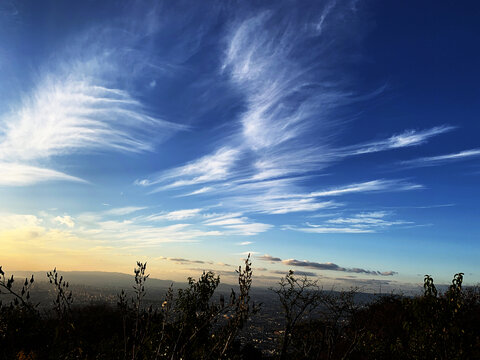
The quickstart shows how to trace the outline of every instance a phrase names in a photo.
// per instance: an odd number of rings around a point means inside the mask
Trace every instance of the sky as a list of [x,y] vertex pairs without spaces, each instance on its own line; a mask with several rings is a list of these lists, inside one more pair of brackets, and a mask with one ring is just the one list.
[[448,283],[456,272],[464,272],[467,285],[480,283],[479,205],[480,155],[480,49],[476,44],[480,29],[480,3],[473,1],[275,1],[13,1],[0,2],[0,264],[7,270],[93,270],[131,273],[136,260],[146,261],[151,276],[179,281],[200,275],[203,270],[215,270],[225,282],[234,282],[235,270],[250,253],[256,284],[272,284],[289,270],[318,279],[321,284],[339,287],[358,286],[367,291],[417,287],[428,273],[439,283]]

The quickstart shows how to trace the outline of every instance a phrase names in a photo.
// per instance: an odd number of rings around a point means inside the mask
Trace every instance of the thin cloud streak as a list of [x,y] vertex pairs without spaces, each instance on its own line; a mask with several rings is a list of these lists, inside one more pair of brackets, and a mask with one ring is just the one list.
[[[240,213],[232,213],[213,217],[203,222],[208,226],[218,226],[223,228],[228,233],[232,235],[242,235],[247,236],[265,232],[274,227],[273,225],[262,223],[256,222],[252,222],[249,218],[244,216]],[[244,242],[243,245],[251,244],[253,242]]]
[[[415,222],[400,220],[389,220],[384,218],[392,214],[382,211],[378,211],[376,212],[367,212],[356,214],[351,217],[347,217],[335,218],[325,221],[325,224],[329,225],[333,224],[335,226],[342,225],[346,225],[355,228],[370,230],[373,232],[376,232],[383,229],[395,226],[404,225],[412,226]],[[324,225],[315,225],[307,223],[310,227],[320,228]]]
[[313,192],[308,195],[315,197],[336,196],[348,194],[353,193],[374,192],[387,191],[405,191],[422,189],[424,187],[422,185],[405,182],[401,180],[393,180],[379,179],[366,182],[353,184],[341,187],[333,188],[329,190]]
[[179,258],[165,257],[162,256],[155,259],[160,260],[165,260],[181,264],[212,264],[214,263],[210,261],[196,260],[192,260],[183,258]]
[[[232,206],[240,208],[246,211],[270,214],[284,214],[296,212],[312,212],[322,209],[341,208],[342,204],[332,200],[324,201],[320,201],[316,198],[331,197],[335,197],[357,193],[409,191],[423,189],[422,185],[411,183],[401,179],[390,180],[380,179],[365,182],[346,185],[309,193],[299,193],[294,191],[291,187],[289,181],[281,180],[277,181],[271,181],[243,184],[233,187],[231,191],[239,192],[243,190],[243,196],[226,197],[226,201]],[[272,183],[278,186],[272,186]]]
[[344,157],[371,153],[407,147],[416,146],[426,143],[431,137],[435,136],[454,130],[454,126],[443,125],[419,131],[415,130],[407,130],[400,134],[391,136],[390,138],[384,140],[355,145],[341,149],[340,148],[339,155]]
[[157,221],[162,220],[177,221],[192,218],[199,215],[203,209],[199,208],[194,208],[196,209],[185,209],[173,211],[166,213],[150,215],[144,218],[144,220],[149,221]]
[[246,241],[242,242],[236,244],[240,246],[245,246],[253,244],[253,242],[251,241]]
[[[296,271],[292,271],[295,275],[300,276],[312,277],[316,277],[319,275],[313,272],[303,271],[294,270]],[[271,274],[275,274],[285,276],[286,274],[286,272],[278,270],[274,271],[270,271]]]
[[450,162],[464,160],[471,158],[478,157],[480,156],[480,149],[470,149],[472,150],[467,150],[455,153],[448,154],[444,155],[425,157],[420,158],[401,162],[401,164],[410,167],[424,167],[441,165],[445,163]]
[[183,197],[192,196],[196,195],[203,194],[210,192],[214,190],[214,188],[210,187],[202,187],[202,188],[192,191],[192,192],[181,195],[178,195],[178,197]]
[[343,272],[365,274],[370,275],[391,276],[396,275],[398,272],[390,271],[380,271],[368,270],[360,268],[346,268],[330,262],[322,263],[304,260],[289,259],[283,260],[277,257],[273,257],[267,254],[255,257],[263,261],[267,261],[271,263],[281,263],[288,266],[300,267],[304,267],[317,270],[323,270],[338,271]]
[[0,186],[25,186],[32,185],[39,182],[52,181],[67,181],[83,183],[88,183],[88,182],[80,178],[50,169],[44,168],[18,163],[0,162]]
[[148,208],[146,207],[130,206],[126,206],[128,207],[115,208],[105,211],[104,214],[109,215],[119,216],[131,214],[131,213],[146,209]]
[[388,220],[388,217],[392,215],[391,213],[383,211],[377,211],[375,212],[367,212],[359,213],[349,217],[338,217],[325,220],[322,224],[313,224],[308,222],[306,223],[307,227],[302,227],[289,225],[285,225],[281,228],[284,230],[290,230],[308,233],[316,233],[320,234],[333,233],[347,233],[351,234],[372,233],[381,231],[396,226],[410,226],[414,225],[414,222],[401,220]]
[[353,227],[340,227],[324,226],[308,224],[311,227],[300,227],[288,225],[285,225],[281,228],[284,230],[290,230],[302,232],[306,233],[323,234],[334,234],[336,233],[357,234],[371,233],[376,232],[372,229],[368,229]]

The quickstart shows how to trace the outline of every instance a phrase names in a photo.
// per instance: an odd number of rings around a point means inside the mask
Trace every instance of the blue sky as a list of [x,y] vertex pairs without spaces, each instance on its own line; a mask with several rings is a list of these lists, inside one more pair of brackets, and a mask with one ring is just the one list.
[[426,273],[445,283],[457,272],[465,272],[468,284],[480,282],[477,260],[480,254],[478,218],[479,176],[480,51],[476,43],[480,5],[474,3],[340,1],[327,1],[107,2],[5,1],[0,6],[0,230],[2,264],[15,269],[45,269],[129,271],[136,259],[148,261],[152,275],[178,280],[210,268],[231,281],[234,267],[250,252],[258,280],[269,284],[289,269],[319,278],[323,283],[343,287],[354,284],[369,289],[405,287],[421,283]]

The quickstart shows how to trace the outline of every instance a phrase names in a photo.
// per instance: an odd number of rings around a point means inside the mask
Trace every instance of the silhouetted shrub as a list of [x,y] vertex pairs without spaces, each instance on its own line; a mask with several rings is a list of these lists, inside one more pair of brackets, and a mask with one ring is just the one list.
[[75,305],[73,295],[66,281],[55,269],[47,274],[55,295],[52,310],[39,312],[38,304],[32,303],[30,295],[34,281],[33,277],[17,283],[13,276],[7,276],[0,266],[0,293],[4,302],[0,302],[0,359],[133,359],[229,359],[248,360],[275,358],[294,359],[480,359],[480,292],[478,288],[463,289],[463,273],[456,274],[449,288],[443,293],[438,292],[431,276],[425,275],[424,295],[413,297],[395,295],[379,296],[366,305],[355,301],[357,290],[337,292],[323,290],[306,277],[297,278],[291,270],[274,289],[284,314],[284,329],[280,334],[279,348],[264,353],[251,342],[239,339],[239,335],[250,317],[256,314],[260,308],[251,302],[250,293],[253,275],[249,256],[238,270],[239,292],[232,291],[227,301],[223,295],[216,300],[215,294],[221,279],[212,272],[204,272],[198,280],[189,277],[187,288],[175,291],[171,286],[157,308],[145,305],[147,276],[145,263],[138,262],[134,272],[133,297],[129,299],[125,291],[119,293],[117,307],[105,304]]

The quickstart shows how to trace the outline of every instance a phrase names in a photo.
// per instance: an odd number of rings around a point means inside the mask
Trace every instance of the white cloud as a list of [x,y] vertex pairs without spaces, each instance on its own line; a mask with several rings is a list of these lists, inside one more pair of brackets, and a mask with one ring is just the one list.
[[351,234],[366,233],[373,233],[375,230],[353,227],[340,227],[324,226],[308,224],[311,227],[299,227],[287,225],[282,227],[285,230],[290,230],[308,233],[326,234],[331,233],[347,233]]
[[230,214],[216,215],[203,222],[208,226],[217,226],[221,227],[226,230],[226,233],[233,235],[246,235],[244,236],[255,235],[264,232],[272,228],[273,225],[255,222],[253,222],[247,217],[241,216],[241,213],[228,213]]
[[183,196],[190,196],[207,193],[213,191],[211,190],[215,190],[211,187],[203,187],[199,189],[198,189],[186,194],[180,195]]
[[[331,46],[343,47],[359,34],[349,27],[349,35],[327,30],[334,21],[342,21],[356,11],[341,4],[330,2],[324,6],[320,14],[307,27],[303,18],[300,24],[294,16],[277,14],[274,10],[263,12],[232,25],[225,39],[226,47],[221,71],[229,78],[232,86],[243,96],[244,110],[239,116],[239,131],[228,137],[229,144],[220,147],[216,152],[199,158],[185,165],[171,169],[149,179],[137,180],[137,184],[147,186],[160,185],[155,191],[173,189],[200,184],[216,182],[215,186],[205,186],[180,196],[207,194],[222,198],[222,202],[240,211],[270,214],[284,214],[296,212],[311,212],[341,205],[332,201],[318,201],[321,197],[345,195],[365,192],[421,190],[422,186],[404,181],[382,179],[352,184],[309,193],[299,186],[309,177],[318,176],[318,171],[348,156],[393,149],[422,144],[434,136],[452,130],[451,126],[440,126],[423,130],[408,130],[385,139],[341,148],[333,146],[338,139],[340,120],[332,115],[335,110],[352,101],[362,101],[349,90],[345,90],[347,83],[334,81],[338,61]],[[236,219],[221,220],[218,224],[244,226]],[[303,46],[306,42],[314,47],[305,54]],[[383,91],[383,87],[373,93],[376,97]],[[313,37],[319,37],[314,45],[310,41]]]
[[383,218],[389,214],[389,212],[385,211],[374,211],[372,212],[368,212],[360,213],[355,216],[358,218]]
[[251,179],[254,181],[260,181],[277,178],[283,178],[289,176],[295,176],[314,171],[318,171],[329,165],[335,158],[328,154],[327,149],[323,149],[317,146],[312,146],[304,149],[290,148],[287,152],[284,148],[278,151],[274,149],[268,150],[264,150],[258,153],[258,158],[253,165],[255,172]]
[[[23,175],[20,185],[27,185],[46,180],[79,180],[75,177],[42,167],[42,162],[52,162],[52,158],[73,154],[111,151],[128,152],[141,152],[153,150],[155,144],[175,131],[186,128],[151,115],[143,104],[133,96],[131,92],[109,76],[116,73],[115,80],[127,75],[131,77],[136,75],[121,70],[129,67],[134,60],[136,68],[141,68],[145,57],[140,54],[134,58],[121,56],[126,49],[131,49],[133,44],[141,40],[142,36],[127,36],[122,29],[122,36],[115,37],[115,44],[110,35],[115,31],[107,26],[101,29],[95,29],[71,40],[68,48],[56,52],[55,57],[45,64],[40,64],[32,87],[25,92],[10,112],[3,113],[0,118],[0,162],[10,163],[8,171],[12,172],[13,163],[24,172],[28,171],[30,179],[27,181]],[[16,176],[4,177],[1,182],[17,186]]]
[[245,246],[253,244],[253,242],[251,241],[246,241],[242,242],[236,244],[240,246]]
[[132,98],[127,92],[118,89],[102,87],[94,84],[93,80],[78,80],[67,77],[49,78],[40,83],[29,98],[25,99],[21,107],[1,121],[4,125],[3,139],[0,145],[0,159],[31,160],[72,153],[79,150],[86,151],[95,149],[138,152],[152,149],[152,145],[146,141],[139,130],[143,127],[175,127],[175,125],[152,117],[145,113],[140,103]]
[[348,224],[357,227],[375,229],[373,228],[390,227],[396,225],[400,225],[413,224],[413,222],[398,220],[393,221],[385,220],[384,218],[389,215],[387,212],[372,212],[368,213],[363,213],[357,214],[352,217],[340,218],[336,218],[327,220],[326,223],[331,224]]
[[446,162],[461,160],[463,160],[474,157],[480,157],[480,149],[470,149],[472,150],[467,150],[456,153],[449,154],[429,157],[424,157],[407,161],[403,161],[402,164],[413,167],[429,166],[433,166],[440,165]]
[[174,221],[182,220],[192,218],[200,214],[203,209],[199,208],[194,208],[196,209],[188,209],[178,210],[166,213],[153,215],[150,215],[145,218],[146,220],[151,221],[165,220]]
[[241,154],[238,149],[224,147],[211,154],[207,155],[183,166],[169,170],[150,180],[146,179],[136,181],[136,185],[149,186],[166,182],[176,178],[176,180],[160,187],[156,190],[162,190],[192,185],[218,181],[227,179],[230,176],[231,170]]
[[365,154],[394,149],[406,147],[417,146],[422,144],[432,137],[438,135],[451,131],[456,128],[451,126],[443,125],[419,131],[415,130],[407,130],[400,134],[391,136],[390,138],[384,140],[355,145],[341,149],[339,151],[340,156],[348,156]]
[[208,224],[210,222],[215,222],[220,220],[233,218],[242,217],[243,213],[239,212],[233,212],[231,213],[211,213],[203,214],[203,215],[207,220],[204,221],[205,224]]
[[[257,179],[264,179],[299,172],[304,172],[323,162],[321,151],[325,149],[330,140],[327,136],[323,138],[323,147],[315,149],[314,143],[298,142],[300,136],[311,130],[323,131],[331,125],[325,115],[327,111],[339,105],[346,100],[346,94],[330,82],[328,86],[321,86],[322,79],[313,85],[308,76],[309,72],[314,73],[321,78],[325,75],[320,71],[320,63],[315,66],[309,63],[309,56],[301,59],[293,55],[299,46],[311,36],[307,29],[296,28],[289,23],[289,19],[276,19],[277,27],[270,26],[274,16],[273,12],[266,11],[237,25],[229,35],[223,71],[229,74],[232,82],[244,95],[247,108],[240,118],[242,129],[241,137],[245,145],[258,153],[259,159],[254,163],[259,173],[253,176]],[[326,53],[321,62],[323,66],[331,60]],[[302,159],[303,169],[298,166],[298,159]],[[322,53],[326,49],[314,49]]]
[[[325,202],[320,198],[371,192],[404,191],[423,189],[421,185],[402,180],[379,179],[328,188],[324,190],[307,192],[304,186],[309,177],[318,176],[319,171],[345,157],[420,145],[437,135],[450,131],[454,128],[446,125],[420,130],[408,130],[385,139],[343,147],[333,146],[337,141],[342,121],[332,115],[335,110],[352,101],[359,101],[343,82],[331,80],[339,69],[330,44],[339,44],[343,47],[350,39],[343,38],[344,34],[328,31],[331,21],[343,20],[352,11],[333,1],[324,6],[317,20],[305,26],[289,15],[283,17],[273,11],[266,11],[232,25],[225,39],[226,47],[221,71],[229,78],[232,87],[243,97],[244,110],[238,117],[240,129],[232,135],[214,152],[183,165],[163,172],[150,178],[136,181],[138,185],[149,186],[158,185],[155,191],[176,189],[194,185],[209,184],[179,196],[192,196],[202,194],[214,195],[230,207],[245,213],[259,213],[272,215],[299,212],[311,212],[343,205],[329,199]],[[206,225],[246,231],[248,224],[257,230],[268,229],[242,216],[205,221]],[[307,232],[371,232],[374,230],[352,226],[334,226],[328,224],[324,226],[299,228]],[[301,48],[306,42],[311,43],[312,36],[322,37],[306,55]],[[376,97],[383,91],[383,87],[374,93]]]
[[273,225],[261,223],[246,223],[242,224],[225,225],[224,228],[230,230],[228,234],[235,235],[239,235],[248,236],[257,235],[258,233],[262,233],[267,231],[273,227]]
[[221,231],[205,231],[198,228],[194,224],[182,223],[165,226],[158,226],[146,225],[142,219],[132,219],[124,221],[102,221],[96,222],[85,228],[81,229],[81,234],[96,239],[109,242],[114,241],[116,246],[122,248],[136,248],[154,246],[161,243],[176,242],[197,242],[203,239],[211,237],[217,237],[223,235]]
[[394,191],[408,191],[422,189],[423,186],[400,180],[391,180],[379,179],[366,182],[351,184],[320,191],[309,193],[305,193],[295,192],[288,180],[281,179],[262,182],[247,183],[238,185],[234,188],[236,192],[245,192],[242,196],[227,197],[226,201],[231,205],[247,211],[271,214],[283,214],[295,212],[310,212],[323,209],[340,207],[342,204],[331,200],[327,201],[319,201],[318,198],[327,197],[333,197],[356,193]]
[[326,3],[325,7],[322,12],[320,18],[318,22],[315,26],[315,29],[319,35],[321,35],[324,28],[325,23],[328,16],[336,5],[336,1],[330,1]]
[[130,214],[134,212],[135,212],[146,209],[147,207],[130,206],[126,206],[128,207],[114,208],[104,212],[104,214],[109,215],[113,215],[120,216]]
[[59,172],[54,170],[17,163],[4,162],[0,162],[0,186],[22,186],[31,185],[39,182],[56,180],[63,181],[86,182],[85,180]]
[[385,191],[404,191],[422,189],[423,187],[422,185],[414,184],[402,181],[403,180],[391,180],[379,179],[366,182],[358,183],[340,187],[333,188],[328,190],[313,192],[308,195],[315,197],[337,196],[352,193],[372,192]]
[[71,216],[67,215],[63,216],[58,216],[53,219],[54,221],[67,226],[67,227],[72,228],[75,226],[75,222]]
[[278,199],[265,197],[264,199],[258,199],[262,201],[256,205],[254,205],[252,209],[256,209],[258,211],[263,213],[274,214],[285,214],[295,212],[305,212],[315,211],[321,209],[336,207],[338,204],[331,201],[319,202],[314,199],[310,198],[304,199]]
[[302,227],[287,225],[282,227],[285,230],[291,230],[309,233],[318,233],[322,234],[327,233],[371,233],[383,230],[389,227],[401,225],[410,225],[414,224],[413,222],[401,220],[388,220],[387,217],[389,217],[393,214],[385,211],[376,211],[372,212],[367,212],[359,213],[349,217],[338,217],[325,220],[323,223],[319,224],[306,223],[307,227]]
[[246,219],[248,218],[244,217],[241,217],[243,218],[227,218],[222,220],[210,221],[205,223],[206,225],[213,226],[218,226],[235,225],[244,224]]
[[2,213],[0,216],[0,230],[5,230],[23,228],[36,228],[41,227],[43,223],[43,219],[40,218],[34,215],[16,214],[6,213]]

